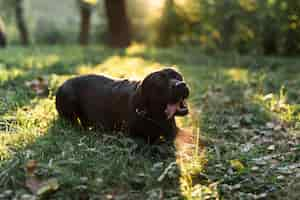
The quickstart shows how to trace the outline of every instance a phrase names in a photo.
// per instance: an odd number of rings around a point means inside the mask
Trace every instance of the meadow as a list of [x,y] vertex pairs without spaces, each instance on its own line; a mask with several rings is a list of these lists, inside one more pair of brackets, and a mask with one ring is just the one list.
[[[235,54],[220,54],[207,56],[199,48],[179,47],[161,49],[135,44],[126,49],[117,50],[102,46],[93,46],[85,48],[77,46],[63,46],[9,47],[0,53],[0,199],[161,199],[299,199],[300,157],[300,77],[299,58],[291,58],[242,56]],[[176,145],[165,144],[159,145],[148,145],[124,136],[120,133],[107,133],[83,130],[79,127],[75,127],[58,118],[54,105],[56,88],[66,79],[80,74],[95,73],[104,74],[118,78],[141,79],[148,73],[166,66],[173,66],[183,74],[191,89],[189,105],[192,110],[188,117],[178,119],[178,124],[194,135],[187,145],[187,150],[182,150],[182,144]]]

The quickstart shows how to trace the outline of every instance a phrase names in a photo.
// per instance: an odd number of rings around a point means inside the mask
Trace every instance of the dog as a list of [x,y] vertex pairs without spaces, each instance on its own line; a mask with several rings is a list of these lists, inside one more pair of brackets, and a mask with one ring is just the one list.
[[125,132],[134,137],[141,137],[152,143],[162,138],[169,139],[174,139],[179,129],[176,125],[175,116],[184,116],[188,114],[189,110],[186,101],[189,95],[190,91],[181,74],[172,68],[166,68],[151,73],[145,77],[143,81],[116,80],[102,75],[85,75],[69,79],[60,86],[56,94],[56,108],[60,116],[70,121],[75,124],[81,124],[84,128],[95,127],[110,131],[120,131]]

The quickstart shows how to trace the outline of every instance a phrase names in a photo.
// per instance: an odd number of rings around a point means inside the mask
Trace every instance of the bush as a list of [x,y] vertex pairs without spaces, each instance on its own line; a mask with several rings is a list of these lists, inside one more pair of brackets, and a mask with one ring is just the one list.
[[264,1],[242,0],[226,0],[222,1],[204,0],[186,0],[184,5],[178,3],[174,0],[166,0],[165,7],[163,16],[158,23],[157,34],[157,38],[158,44],[163,44],[164,46],[171,45],[175,43],[186,43],[190,44],[201,45],[204,49],[212,51],[225,50],[236,50],[241,53],[270,54],[276,54],[295,55],[300,53],[300,2],[291,0],[274,0]]
[[57,26],[54,22],[44,19],[39,19],[37,22],[35,31],[34,32],[35,43],[52,44],[56,44],[60,43],[61,44],[75,42],[78,30],[75,34],[75,30],[70,30],[70,28],[66,28],[64,29],[60,27]]

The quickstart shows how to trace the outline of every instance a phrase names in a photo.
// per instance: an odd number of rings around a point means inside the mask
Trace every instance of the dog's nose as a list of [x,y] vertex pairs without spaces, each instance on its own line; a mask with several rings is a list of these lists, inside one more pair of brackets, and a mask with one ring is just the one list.
[[178,81],[175,83],[175,87],[184,87],[185,86],[186,88],[186,83],[183,81]]
[[185,97],[183,98],[187,98],[189,95],[189,89],[187,85],[184,81],[177,81],[175,84],[175,90],[179,92],[180,96]]

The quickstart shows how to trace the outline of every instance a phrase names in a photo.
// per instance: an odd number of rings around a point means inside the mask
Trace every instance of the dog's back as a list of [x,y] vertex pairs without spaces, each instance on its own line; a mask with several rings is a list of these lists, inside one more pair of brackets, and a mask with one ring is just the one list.
[[126,80],[114,80],[104,76],[94,75],[87,75],[83,76],[77,77],[68,80],[58,89],[56,97],[56,105],[59,115],[77,124],[79,117],[81,125],[87,126],[96,124],[108,128],[115,128],[116,124],[122,123],[122,120],[127,119],[129,114],[128,106],[129,102],[137,87],[138,82],[133,82]]

